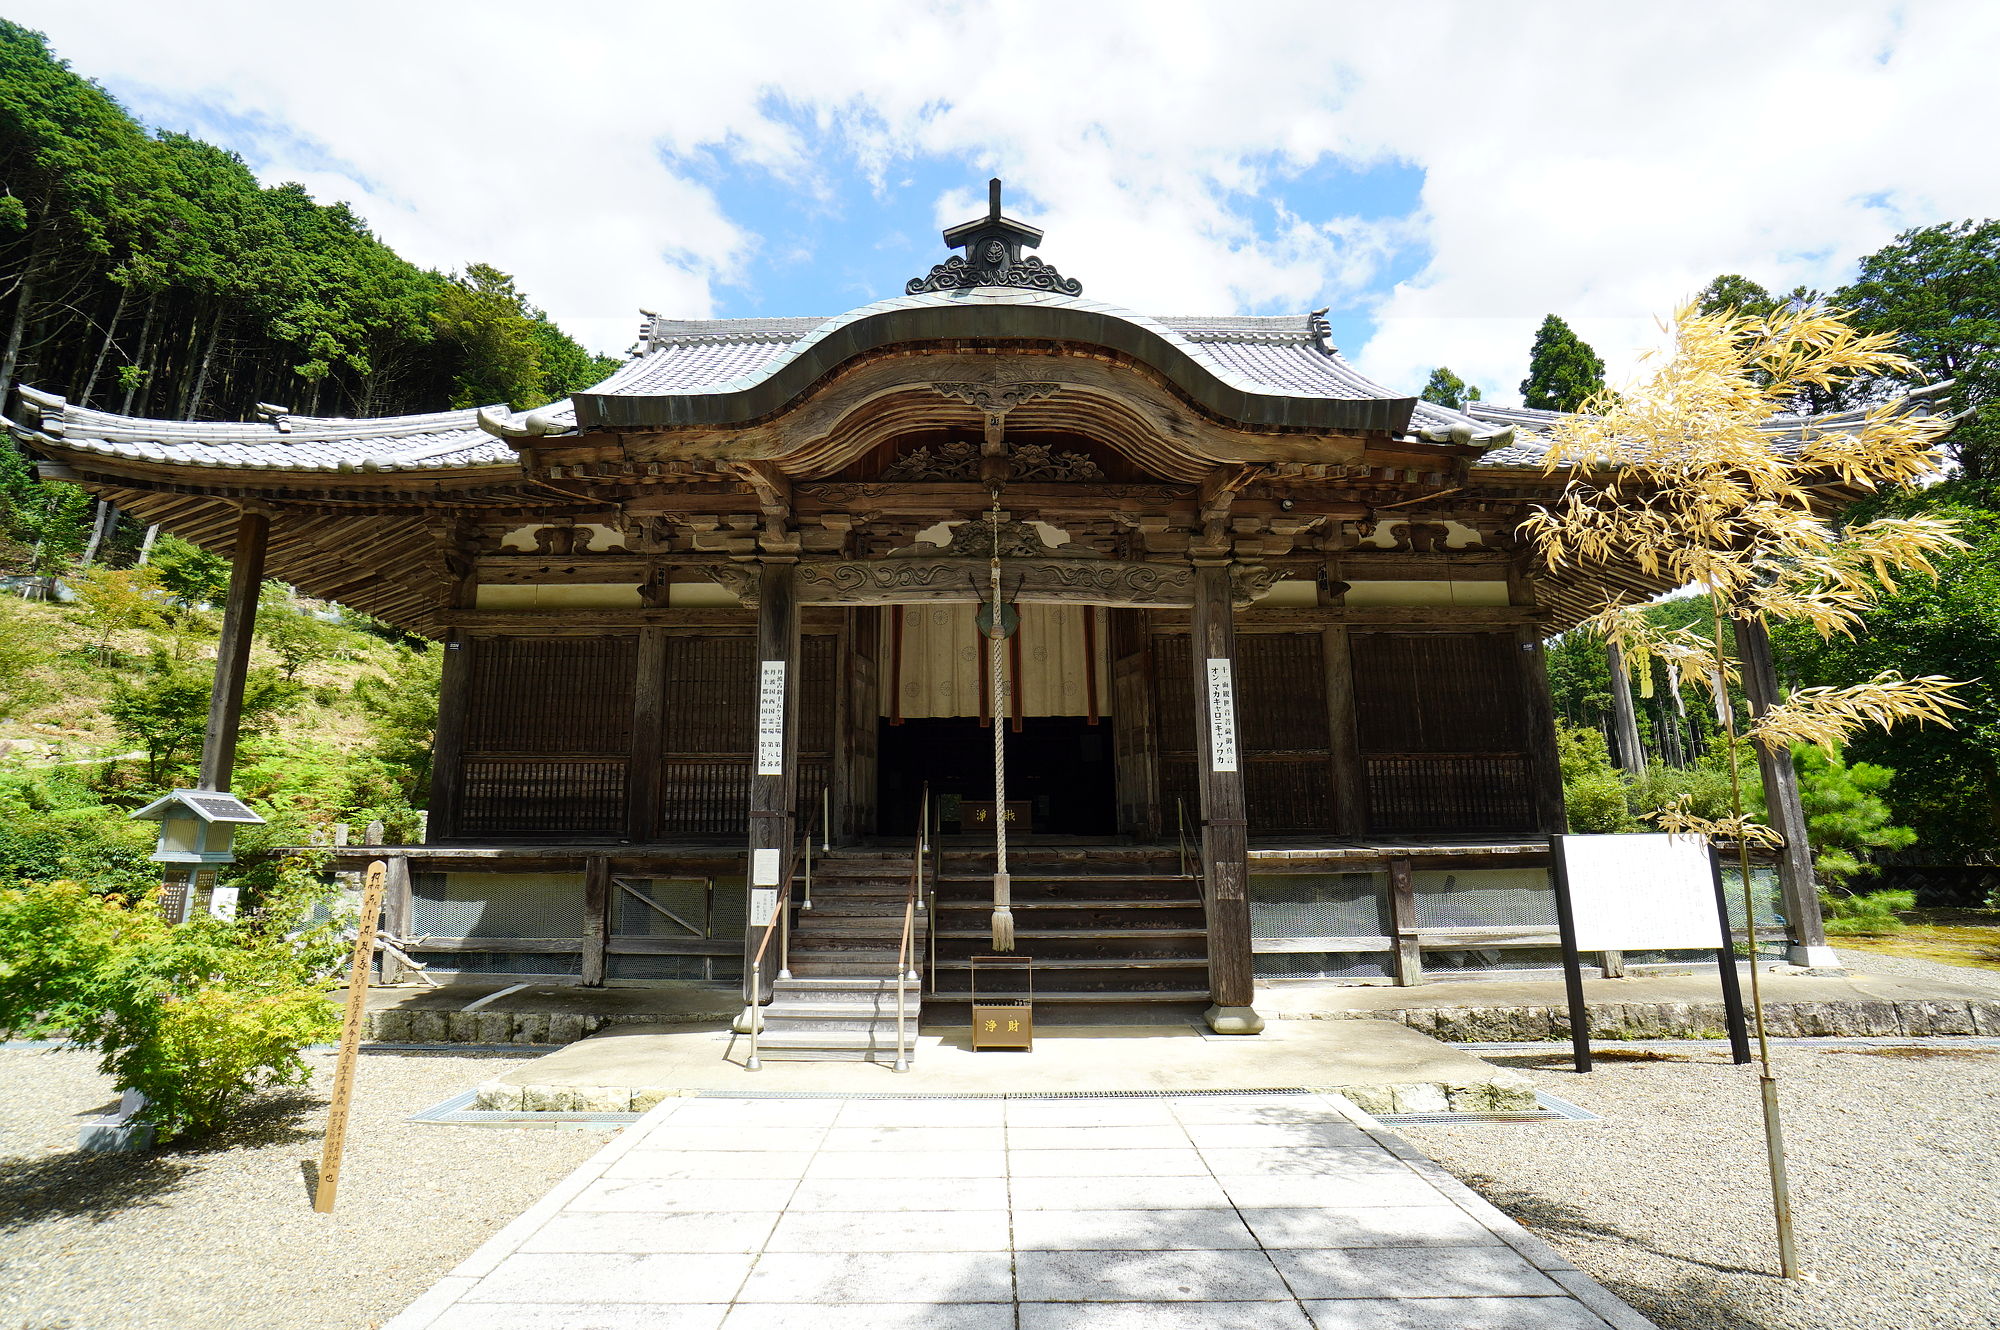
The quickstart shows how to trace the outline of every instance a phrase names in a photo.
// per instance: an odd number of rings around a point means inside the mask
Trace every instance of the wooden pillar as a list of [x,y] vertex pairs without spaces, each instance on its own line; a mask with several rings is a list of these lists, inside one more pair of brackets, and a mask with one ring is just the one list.
[[1359,747],[1350,633],[1344,625],[1323,629],[1323,661],[1327,678],[1326,687],[1334,830],[1340,836],[1354,838],[1365,835],[1367,823],[1365,775]]
[[1388,860],[1388,871],[1394,950],[1393,958],[1395,981],[1398,986],[1414,986],[1423,982],[1420,928],[1416,907],[1412,861],[1405,856]]
[[[1785,839],[1778,863],[1784,913],[1789,925],[1790,959],[1797,964],[1836,968],[1840,960],[1827,943],[1813,868],[1811,849],[1795,771],[1788,748],[1773,752],[1753,743],[1762,777],[1768,822]],[[1732,620],[1745,691],[1753,720],[1762,716],[1781,700],[1768,634],[1760,619]]]
[[1247,814],[1238,740],[1232,583],[1227,563],[1198,563],[1195,568],[1191,634],[1193,684],[1198,695],[1196,748],[1201,802],[1203,864],[1206,882],[1208,946],[1212,1003],[1205,1018],[1217,1033],[1257,1034],[1264,1026],[1254,1009],[1254,977],[1247,891]]
[[1144,840],[1159,838],[1165,827],[1160,791],[1159,740],[1153,656],[1147,610],[1113,608],[1109,612],[1109,654],[1111,658],[1111,719],[1119,832]]
[[471,685],[479,640],[455,632],[440,648],[444,653],[440,674],[439,709],[434,738],[426,836],[426,843],[444,843],[456,838],[458,831],[460,794]]
[[1517,630],[1513,640],[1518,648],[1520,691],[1532,785],[1531,800],[1539,830],[1546,834],[1562,834],[1568,830],[1555,725],[1553,702],[1539,630],[1531,626]]
[[[385,857],[385,873],[382,930],[395,938],[406,942],[410,935],[413,906],[411,878],[407,856],[398,854]],[[385,950],[381,953],[380,970],[381,983],[388,984],[401,980],[403,967]]]
[[[797,771],[796,744],[800,619],[792,563],[772,560],[759,565],[756,677],[744,683],[758,693],[758,728],[753,740],[748,829],[749,859],[748,889],[752,892],[782,887],[793,836],[793,797]],[[762,925],[746,924],[744,959],[745,1002],[753,1006],[770,998],[772,978],[779,968],[775,941],[765,952],[761,982],[753,988],[752,964],[765,931]],[[770,714],[764,701],[767,687],[775,698],[776,715]],[[759,868],[775,859],[776,876]],[[776,720],[775,735],[768,727]],[[745,917],[755,918],[754,908]]]
[[836,835],[846,841],[871,834],[877,825],[878,749],[883,607],[869,605],[846,609],[836,687],[838,714],[834,768],[833,824]]
[[1615,643],[1606,643],[1605,655],[1610,677],[1610,689],[1617,751],[1614,755],[1615,765],[1636,775],[1644,775],[1648,758],[1640,741],[1631,687],[1621,650]]
[[262,512],[243,511],[239,517],[225,612],[219,642],[210,709],[204,737],[198,788],[223,791],[231,788],[240,717],[270,528],[270,518]]
[[584,860],[583,913],[580,965],[580,984],[590,987],[603,987],[606,975],[606,950],[612,896],[609,859],[603,855],[591,855]]
[[642,628],[638,638],[634,688],[634,710],[627,782],[626,838],[636,844],[656,841],[661,823],[661,758],[663,738],[668,634],[664,628]]

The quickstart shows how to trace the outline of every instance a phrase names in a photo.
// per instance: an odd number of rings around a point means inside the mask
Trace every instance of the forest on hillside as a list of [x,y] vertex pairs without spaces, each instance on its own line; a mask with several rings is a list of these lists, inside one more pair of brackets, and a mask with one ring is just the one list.
[[[0,19],[0,400],[25,383],[97,409],[175,419],[252,419],[260,402],[305,415],[379,415],[501,403],[520,408],[546,403],[604,377],[614,362],[590,354],[533,306],[506,273],[477,262],[449,275],[417,267],[383,244],[344,204],[320,205],[298,184],[263,185],[238,155],[186,135],[150,131],[93,82],[70,69],[37,33]],[[69,486],[42,486],[11,443],[0,454],[0,573],[55,572],[84,553],[97,526],[88,500]],[[106,521],[109,552],[130,559],[144,535]]]

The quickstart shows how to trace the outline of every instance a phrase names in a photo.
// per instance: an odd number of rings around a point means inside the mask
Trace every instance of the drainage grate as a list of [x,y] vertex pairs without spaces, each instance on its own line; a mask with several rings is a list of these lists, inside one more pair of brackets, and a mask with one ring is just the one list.
[[642,1114],[630,1112],[533,1112],[514,1110],[480,1110],[469,1107],[476,1099],[477,1090],[467,1090],[429,1108],[411,1115],[407,1121],[434,1124],[520,1127],[529,1126],[580,1130],[623,1126],[638,1121]]
[[960,1092],[911,1093],[903,1092],[853,1092],[698,1090],[686,1092],[684,1097],[755,1100],[851,1100],[966,1101],[1017,1101],[1298,1096],[1340,1093],[1337,1089],[1289,1087],[1261,1089],[1132,1090],[1118,1091]]
[[1509,1112],[1440,1112],[1397,1114],[1374,1114],[1376,1120],[1386,1125],[1498,1125],[1561,1121],[1602,1121],[1601,1116],[1543,1091],[1536,1091],[1538,1109]]

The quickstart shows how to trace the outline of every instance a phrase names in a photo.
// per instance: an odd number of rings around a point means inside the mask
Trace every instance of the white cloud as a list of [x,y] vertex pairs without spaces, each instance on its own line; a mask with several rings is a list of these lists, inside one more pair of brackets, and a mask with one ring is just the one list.
[[[193,130],[255,151],[271,179],[301,178],[321,197],[348,199],[398,250],[444,268],[480,258],[509,270],[561,320],[607,350],[628,342],[635,306],[702,316],[761,243],[752,219],[726,216],[698,171],[664,164],[706,153],[765,166],[796,186],[807,209],[839,168],[888,190],[913,152],[960,156],[1008,176],[1024,213],[1051,231],[1050,259],[1102,297],[1157,312],[1371,304],[1381,331],[1357,356],[1378,378],[1413,389],[1437,362],[1510,396],[1538,320],[1559,311],[1622,372],[1659,315],[1718,272],[1741,271],[1774,286],[1835,284],[1850,263],[1907,225],[2000,212],[2000,160],[1983,151],[2000,129],[1986,65],[2000,42],[2000,6],[1955,0],[1910,5],[1814,0],[1609,7],[1598,3],[1066,3],[648,5],[346,3],[335,9],[208,0],[16,0],[14,18],[41,27],[82,72],[150,93],[135,109],[157,120],[201,109]],[[1275,231],[1242,210],[1244,194],[1284,204],[1288,173],[1330,161],[1359,167],[1395,160],[1424,171],[1421,206],[1410,218],[1368,221],[1281,207]],[[834,132],[859,167],[819,162],[772,100]],[[1389,291],[1378,287],[1385,257],[1405,244],[1428,252],[1422,269]],[[959,221],[980,204],[976,178],[934,205],[933,222]]]

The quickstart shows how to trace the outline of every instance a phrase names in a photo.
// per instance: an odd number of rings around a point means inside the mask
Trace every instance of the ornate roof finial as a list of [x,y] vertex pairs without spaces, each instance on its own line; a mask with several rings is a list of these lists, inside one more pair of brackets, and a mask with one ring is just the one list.
[[1066,278],[1035,256],[1023,257],[1022,250],[1039,247],[1043,231],[1005,216],[1002,211],[1002,182],[998,177],[989,181],[989,210],[987,215],[944,230],[943,238],[948,247],[966,251],[932,268],[928,275],[906,282],[906,295],[983,286],[1016,286],[1074,296],[1081,293],[1081,282]]

